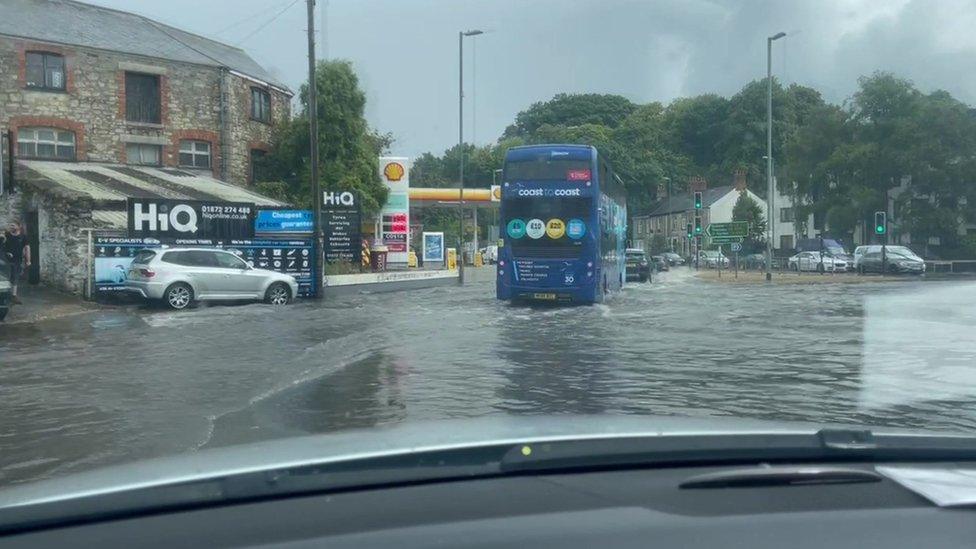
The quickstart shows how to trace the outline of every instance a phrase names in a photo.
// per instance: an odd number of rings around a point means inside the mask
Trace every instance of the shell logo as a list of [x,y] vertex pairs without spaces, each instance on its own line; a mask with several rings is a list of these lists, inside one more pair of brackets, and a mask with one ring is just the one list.
[[491,197],[493,201],[500,201],[501,199],[502,192],[501,191],[501,187],[499,186],[494,186],[491,191],[492,195]]
[[387,180],[396,182],[401,180],[406,172],[404,168],[399,162],[388,162],[384,168],[383,173]]

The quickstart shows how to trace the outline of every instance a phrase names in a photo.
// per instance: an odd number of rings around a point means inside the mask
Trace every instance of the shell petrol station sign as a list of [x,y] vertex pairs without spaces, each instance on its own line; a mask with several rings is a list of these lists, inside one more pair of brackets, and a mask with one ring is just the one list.
[[407,263],[409,247],[409,178],[410,160],[405,157],[379,157],[379,170],[382,181],[389,191],[387,200],[380,212],[380,216],[376,234],[379,241],[386,247],[388,252],[387,261],[391,263]]

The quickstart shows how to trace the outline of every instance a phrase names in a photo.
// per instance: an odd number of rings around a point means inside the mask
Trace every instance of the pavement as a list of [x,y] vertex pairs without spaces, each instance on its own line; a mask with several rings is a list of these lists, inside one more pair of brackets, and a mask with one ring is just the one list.
[[[856,273],[829,273],[804,272],[800,273],[775,271],[772,275],[772,282],[776,284],[857,284],[883,282],[902,282],[916,279],[916,276],[908,275],[860,275]],[[743,284],[765,283],[765,272],[753,270],[749,271],[741,270],[737,273],[733,270],[701,269],[694,274],[699,279],[711,282]]]
[[28,323],[88,313],[98,310],[103,307],[98,304],[86,301],[79,296],[63,293],[46,287],[23,284],[18,289],[18,295],[23,303],[12,306],[4,322],[0,326],[13,324]]

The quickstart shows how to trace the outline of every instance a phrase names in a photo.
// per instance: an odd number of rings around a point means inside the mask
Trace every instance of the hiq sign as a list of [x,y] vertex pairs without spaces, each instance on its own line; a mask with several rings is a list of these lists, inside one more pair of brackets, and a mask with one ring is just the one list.
[[356,207],[355,196],[352,192],[346,191],[337,192],[329,191],[324,191],[322,205],[323,209],[331,209],[339,207],[352,208]]
[[127,202],[128,224],[129,237],[212,238],[251,238],[254,234],[254,204],[248,203],[206,202],[157,199],[143,199],[129,198]]

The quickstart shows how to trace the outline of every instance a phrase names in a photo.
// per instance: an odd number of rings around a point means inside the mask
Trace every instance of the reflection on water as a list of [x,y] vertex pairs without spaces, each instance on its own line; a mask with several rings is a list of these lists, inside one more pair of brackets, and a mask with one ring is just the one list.
[[954,283],[905,282],[892,284],[739,286],[700,282],[681,269],[657,276],[653,284],[631,285],[604,306],[538,309],[499,303],[491,285],[481,284],[388,294],[365,294],[280,308],[258,305],[204,308],[179,314],[162,311],[110,311],[0,331],[0,483],[21,481],[117,462],[265,439],[416,421],[500,414],[616,414],[722,416],[976,430],[974,378],[976,294]]

